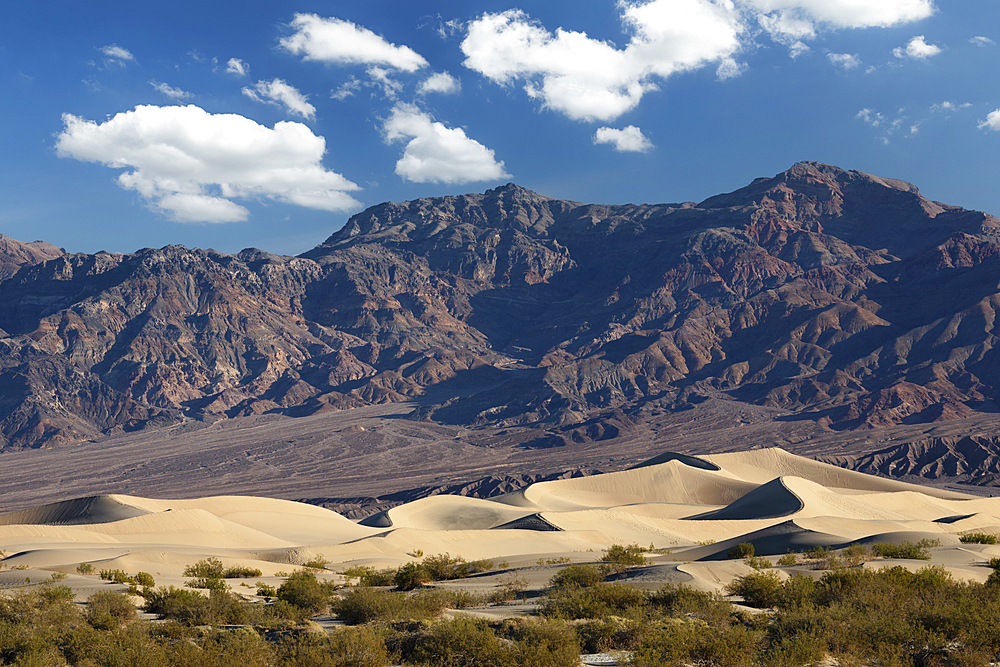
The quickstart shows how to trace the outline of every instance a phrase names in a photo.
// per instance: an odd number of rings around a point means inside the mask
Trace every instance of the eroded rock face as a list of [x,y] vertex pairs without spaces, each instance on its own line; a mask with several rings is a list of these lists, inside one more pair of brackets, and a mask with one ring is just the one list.
[[557,434],[539,446],[610,437],[629,428],[629,407],[654,400],[671,409],[685,409],[708,394],[777,407],[838,429],[951,419],[995,408],[1000,372],[994,323],[1000,302],[1000,221],[989,215],[929,201],[907,183],[815,163],[799,163],[786,172],[698,204],[590,205],[548,198],[511,184],[478,194],[381,204],[357,215],[323,244],[295,259],[248,249],[234,256],[173,246],[130,254],[60,255],[26,266],[0,283],[1,374],[15,378],[1,396],[0,432],[7,446],[30,446],[189,416],[221,418],[275,411],[296,415],[424,395],[417,417],[472,424],[544,424]]

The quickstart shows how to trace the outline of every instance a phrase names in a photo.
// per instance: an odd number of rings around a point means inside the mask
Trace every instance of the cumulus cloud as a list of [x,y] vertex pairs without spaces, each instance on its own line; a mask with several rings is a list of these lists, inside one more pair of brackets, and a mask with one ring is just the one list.
[[248,64],[240,59],[236,58],[230,58],[227,63],[226,72],[240,77],[247,76],[249,73],[250,69]]
[[101,123],[64,113],[64,129],[56,139],[57,155],[125,170],[118,178],[119,186],[138,193],[174,221],[216,223],[246,220],[250,212],[232,199],[261,198],[327,211],[348,211],[361,207],[359,202],[346,193],[360,188],[341,175],[325,169],[321,163],[325,150],[325,140],[299,122],[279,122],[271,129],[237,114],[211,114],[196,106],[145,106],[119,114]]
[[924,35],[919,35],[912,38],[905,47],[897,47],[892,52],[895,57],[901,59],[912,59],[925,60],[942,52],[942,48],[936,45],[926,43]]
[[979,129],[986,129],[992,131],[996,131],[1000,132],[1000,109],[996,109],[988,114],[986,120],[981,122],[978,126]]
[[633,34],[625,49],[590,37],[585,33],[559,29],[552,33],[517,9],[494,14],[488,13],[471,22],[461,46],[465,58],[464,65],[501,85],[522,81],[527,95],[541,101],[544,106],[574,119],[590,121],[613,119],[634,108],[646,92],[657,89],[654,77],[663,78],[730,57],[739,50],[741,25],[728,0],[654,0],[644,3],[621,0],[622,23]]
[[647,152],[653,148],[653,144],[642,133],[638,127],[630,125],[622,129],[618,129],[607,127],[601,127],[594,133],[593,144],[611,144],[617,152]]
[[132,53],[126,49],[115,44],[101,47],[101,51],[107,58],[123,62],[126,61],[136,62]]
[[451,94],[458,93],[461,89],[461,85],[458,79],[446,72],[435,73],[426,79],[418,86],[417,91],[420,94],[436,93],[447,94]]
[[243,94],[257,101],[268,103],[284,107],[289,114],[300,116],[307,119],[314,120],[316,111],[315,107],[308,102],[308,98],[295,88],[284,81],[277,78],[269,82],[260,80],[253,88],[247,87],[242,88]]
[[392,77],[390,70],[376,66],[367,68],[366,73],[369,77],[370,81],[365,85],[381,89],[383,96],[389,99],[395,99],[402,90],[403,86],[402,82]]
[[996,43],[991,39],[984,36],[975,36],[971,38],[970,37],[969,42],[976,46],[983,47],[994,45]]
[[747,66],[737,62],[738,53],[751,44],[761,27],[775,41],[787,47],[793,59],[811,50],[807,42],[816,38],[821,30],[894,26],[929,17],[935,10],[932,0],[618,0],[622,26],[630,38],[623,47],[560,27],[553,32],[517,9],[485,14],[468,23],[461,48],[465,57],[464,65],[502,86],[521,85],[531,98],[539,100],[544,107],[576,120],[605,122],[636,108],[643,96],[672,75],[714,65],[720,81],[740,74]]
[[932,0],[742,0],[753,11],[761,12],[758,21],[777,41],[791,41],[814,38],[819,27],[844,28],[888,27],[927,18],[936,11]]
[[171,86],[165,83],[159,82],[153,80],[148,82],[155,89],[159,92],[173,99],[180,100],[189,98],[193,96],[192,93]]
[[290,53],[302,56],[304,60],[311,60],[343,65],[356,64],[385,66],[413,73],[427,65],[427,61],[412,49],[406,46],[398,46],[389,42],[381,36],[351,22],[334,18],[323,18],[314,14],[296,14],[290,26],[296,31],[280,40],[280,45]]
[[827,56],[831,63],[844,69],[847,70],[853,69],[861,65],[860,57],[856,54],[848,54],[828,53]]
[[496,161],[494,151],[467,136],[461,128],[449,128],[412,104],[397,104],[383,126],[386,141],[390,143],[407,141],[404,153],[396,165],[395,172],[405,180],[420,183],[463,183],[477,181],[491,181],[509,177],[505,170],[503,161]]

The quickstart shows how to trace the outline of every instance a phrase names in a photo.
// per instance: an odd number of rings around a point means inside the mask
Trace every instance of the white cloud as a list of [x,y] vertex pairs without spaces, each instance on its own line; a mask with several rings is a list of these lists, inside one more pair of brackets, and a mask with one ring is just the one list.
[[391,77],[390,71],[381,67],[373,66],[366,69],[366,73],[371,80],[365,85],[372,87],[381,88],[383,95],[389,99],[395,99],[403,88],[403,84],[398,80]]
[[460,92],[461,86],[459,80],[446,72],[435,73],[422,82],[417,89],[418,94],[438,93],[445,94],[452,94]]
[[1000,108],[989,113],[985,121],[981,122],[978,126],[979,129],[986,129],[1000,132]]
[[845,28],[887,27],[915,21],[931,16],[935,10],[932,0],[742,0],[747,7],[762,14],[758,21],[777,41],[813,38],[818,27]]
[[250,69],[248,64],[240,59],[234,57],[229,59],[227,63],[226,72],[240,77],[247,76],[249,73]]
[[853,69],[861,65],[861,60],[857,54],[848,54],[828,53],[827,56],[831,63],[844,69],[847,70]]
[[975,36],[971,38],[970,37],[969,42],[976,46],[983,47],[995,45],[995,42],[991,39],[987,37],[983,36]]
[[279,122],[271,129],[237,114],[211,114],[196,106],[148,106],[120,113],[102,123],[64,113],[65,128],[55,141],[58,156],[103,164],[114,169],[128,169],[118,177],[119,186],[137,192],[172,219],[181,222],[231,222],[247,219],[249,210],[230,200],[240,198],[263,198],[326,211],[348,211],[360,207],[360,203],[346,193],[360,188],[339,174],[325,169],[321,163],[325,150],[325,140],[299,122]]
[[798,40],[789,45],[789,54],[792,59],[795,59],[804,54],[811,51],[811,48],[801,40]]
[[331,98],[342,101],[354,95],[361,88],[361,82],[352,75],[349,79],[336,89],[331,92]]
[[283,106],[289,114],[296,115],[307,119],[314,120],[316,111],[315,107],[308,102],[308,98],[295,88],[284,81],[277,78],[269,82],[260,80],[253,88],[247,87],[242,88],[243,94],[257,101]]
[[193,96],[192,93],[170,86],[170,85],[153,80],[148,82],[152,86],[159,92],[173,99],[180,100],[189,98]]
[[615,150],[621,152],[647,152],[655,146],[644,136],[638,127],[630,125],[622,129],[618,129],[607,127],[601,127],[594,133],[593,144],[612,144]]
[[395,172],[405,180],[420,183],[463,183],[477,181],[491,181],[509,177],[504,168],[504,163],[496,161],[494,151],[467,136],[461,128],[448,128],[412,104],[397,104],[383,126],[387,142],[407,141],[403,156],[397,163]]
[[740,63],[732,58],[724,58],[720,63],[716,70],[716,75],[719,80],[723,81],[741,76],[749,67],[746,62]]
[[955,103],[948,101],[943,101],[945,102],[933,104],[930,108],[930,112],[948,112],[955,111],[972,107],[972,103]]
[[521,80],[528,95],[541,100],[544,106],[574,119],[592,121],[613,119],[634,108],[645,93],[658,87],[653,80],[731,58],[739,49],[742,26],[730,0],[654,0],[642,3],[620,0],[621,21],[632,36],[625,49],[591,38],[584,33],[559,28],[553,34],[516,8],[495,14],[488,13],[471,22],[460,48],[466,57],[464,65],[503,86]]
[[132,53],[125,48],[112,44],[101,48],[101,52],[107,57],[114,60],[123,61],[130,61],[135,62],[135,59]]
[[905,47],[898,47],[893,50],[893,55],[897,58],[904,59],[906,58],[923,60],[941,53],[943,49],[936,45],[926,43],[925,39],[923,35],[919,35],[912,38]]
[[296,14],[291,24],[295,33],[280,40],[281,46],[292,54],[301,55],[304,59],[346,65],[350,64],[381,65],[409,72],[416,71],[427,65],[427,61],[412,49],[406,46],[396,46],[373,32],[351,22],[334,18],[323,18],[314,14]]
[[885,119],[882,113],[873,110],[868,108],[864,108],[857,113],[855,117],[861,120],[872,127],[879,127]]

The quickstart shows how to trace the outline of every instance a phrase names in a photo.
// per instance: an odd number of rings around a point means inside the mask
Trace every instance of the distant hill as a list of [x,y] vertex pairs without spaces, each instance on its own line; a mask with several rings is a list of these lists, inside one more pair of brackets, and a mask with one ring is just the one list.
[[68,255],[48,244],[0,242],[0,330],[0,447],[34,447],[170,423],[183,417],[216,420],[269,411],[295,416],[420,396],[422,407],[411,417],[467,425],[544,425],[551,437],[531,446],[611,438],[629,429],[636,405],[683,411],[710,396],[780,408],[791,419],[814,420],[836,430],[939,421],[997,411],[1000,364],[995,323],[1000,302],[1000,221],[991,215],[926,200],[912,184],[805,161],[778,175],[696,204],[598,205],[552,199],[511,184],[477,194],[380,204],[357,215],[322,244],[297,258],[250,249],[231,255],[174,246],[125,254]]

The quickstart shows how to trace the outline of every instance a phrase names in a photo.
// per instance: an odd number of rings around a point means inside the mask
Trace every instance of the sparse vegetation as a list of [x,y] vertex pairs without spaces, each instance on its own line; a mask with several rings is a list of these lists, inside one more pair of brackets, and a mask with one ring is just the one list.
[[898,544],[882,543],[877,543],[872,546],[872,552],[876,555],[884,558],[901,559],[930,560],[930,554],[926,549],[940,545],[940,540],[925,540],[914,543],[907,541]]
[[755,554],[755,549],[752,543],[740,543],[727,552],[728,559],[740,559],[753,557]]
[[643,554],[648,550],[636,544],[625,545],[613,544],[603,552],[601,559],[601,569],[605,576],[621,572],[633,567],[639,567],[647,564],[647,559]]
[[997,536],[994,534],[989,534],[979,532],[975,533],[968,533],[960,535],[959,538],[961,543],[970,544],[982,544],[993,545],[997,544]]
[[89,563],[80,563],[76,569],[77,573],[81,575],[90,575],[94,573],[94,566]]
[[599,567],[589,564],[576,564],[562,569],[553,576],[549,582],[549,586],[557,588],[574,587],[587,588],[595,585],[604,580],[605,575]]

